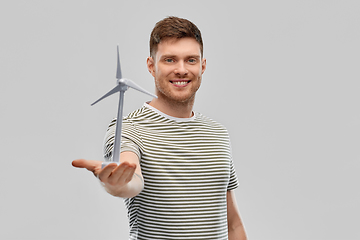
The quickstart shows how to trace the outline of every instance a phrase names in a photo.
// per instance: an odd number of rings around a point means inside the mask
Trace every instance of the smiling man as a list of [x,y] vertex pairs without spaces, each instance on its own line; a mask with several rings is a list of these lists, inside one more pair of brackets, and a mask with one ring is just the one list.
[[[123,124],[120,166],[113,163],[101,170],[101,162],[81,159],[72,162],[75,167],[86,168],[99,178],[106,190],[112,195],[124,198],[128,213],[130,233],[130,239],[203,239],[216,239],[245,240],[246,236],[235,199],[234,189],[239,186],[231,154],[230,140],[225,127],[201,114],[193,111],[195,95],[201,84],[202,76],[206,68],[206,60],[203,56],[203,44],[200,31],[193,23],[185,19],[174,17],[168,17],[157,23],[152,31],[150,39],[150,55],[147,59],[147,67],[155,81],[157,97],[123,119]],[[105,137],[104,152],[105,158],[112,158],[116,118],[110,123]]]
[[153,99],[150,105],[167,114],[175,117],[186,118],[191,117],[192,109],[195,99],[195,94],[200,87],[202,76],[206,67],[206,59],[202,57],[200,46],[196,39],[190,37],[180,38],[181,39],[173,38],[163,39],[157,46],[157,52],[147,59],[147,63],[149,71],[153,76],[155,80],[157,99]]

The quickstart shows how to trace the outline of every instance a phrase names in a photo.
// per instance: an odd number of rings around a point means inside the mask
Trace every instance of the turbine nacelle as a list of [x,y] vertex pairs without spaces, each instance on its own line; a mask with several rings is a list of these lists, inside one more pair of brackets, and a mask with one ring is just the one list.
[[146,94],[155,98],[157,98],[157,96],[147,91],[129,79],[121,78],[123,79],[117,79],[117,86],[115,87],[103,96],[90,105],[92,106],[95,105],[95,104],[109,96],[117,92],[124,92],[129,89],[127,88],[132,88],[136,90]]

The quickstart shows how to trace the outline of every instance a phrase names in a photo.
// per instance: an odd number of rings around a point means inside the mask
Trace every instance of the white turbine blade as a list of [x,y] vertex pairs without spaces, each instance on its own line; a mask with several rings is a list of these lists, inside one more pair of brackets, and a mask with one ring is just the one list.
[[92,106],[98,102],[111,95],[115,93],[120,91],[121,86],[119,85],[118,85],[115,87],[99,99],[90,105]]
[[121,69],[120,64],[119,50],[119,46],[117,46],[117,68],[116,79],[121,79],[122,77]]
[[134,83],[134,82],[129,79],[121,79],[120,82],[134,89],[151,96],[155,98],[157,98],[157,96],[149,92],[138,85]]

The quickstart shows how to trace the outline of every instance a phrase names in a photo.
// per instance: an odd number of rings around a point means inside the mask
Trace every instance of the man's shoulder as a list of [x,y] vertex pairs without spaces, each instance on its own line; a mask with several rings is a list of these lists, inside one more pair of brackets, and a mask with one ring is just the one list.
[[[146,107],[143,106],[129,113],[127,116],[123,117],[122,121],[123,123],[124,124],[132,122],[137,119],[141,118],[145,115],[150,113],[147,110],[146,112]],[[117,118],[113,118],[108,127],[108,129],[115,127],[117,120]]]
[[214,120],[214,119],[203,114],[198,112],[194,113],[196,114],[196,119],[201,122],[210,126],[222,129],[226,131],[227,131],[225,126],[221,123],[216,120]]
[[143,106],[131,112],[125,117],[124,116],[124,120],[128,120],[140,118],[149,114],[150,113],[145,106]]

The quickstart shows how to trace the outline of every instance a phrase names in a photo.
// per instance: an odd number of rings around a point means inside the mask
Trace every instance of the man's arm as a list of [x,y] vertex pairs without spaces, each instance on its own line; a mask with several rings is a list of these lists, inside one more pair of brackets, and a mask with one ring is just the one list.
[[246,235],[244,226],[241,220],[239,211],[237,205],[234,190],[229,190],[231,191],[227,191],[227,210],[228,230],[228,239],[231,240],[247,240],[247,236]]
[[131,152],[122,152],[120,156],[121,160],[121,164],[112,163],[101,169],[101,161],[79,159],[72,162],[72,166],[80,168],[85,168],[93,173],[102,182],[103,186],[107,192],[114,196],[125,198],[133,197],[137,195],[142,191],[143,187],[143,179],[139,162],[139,158],[135,153]]

